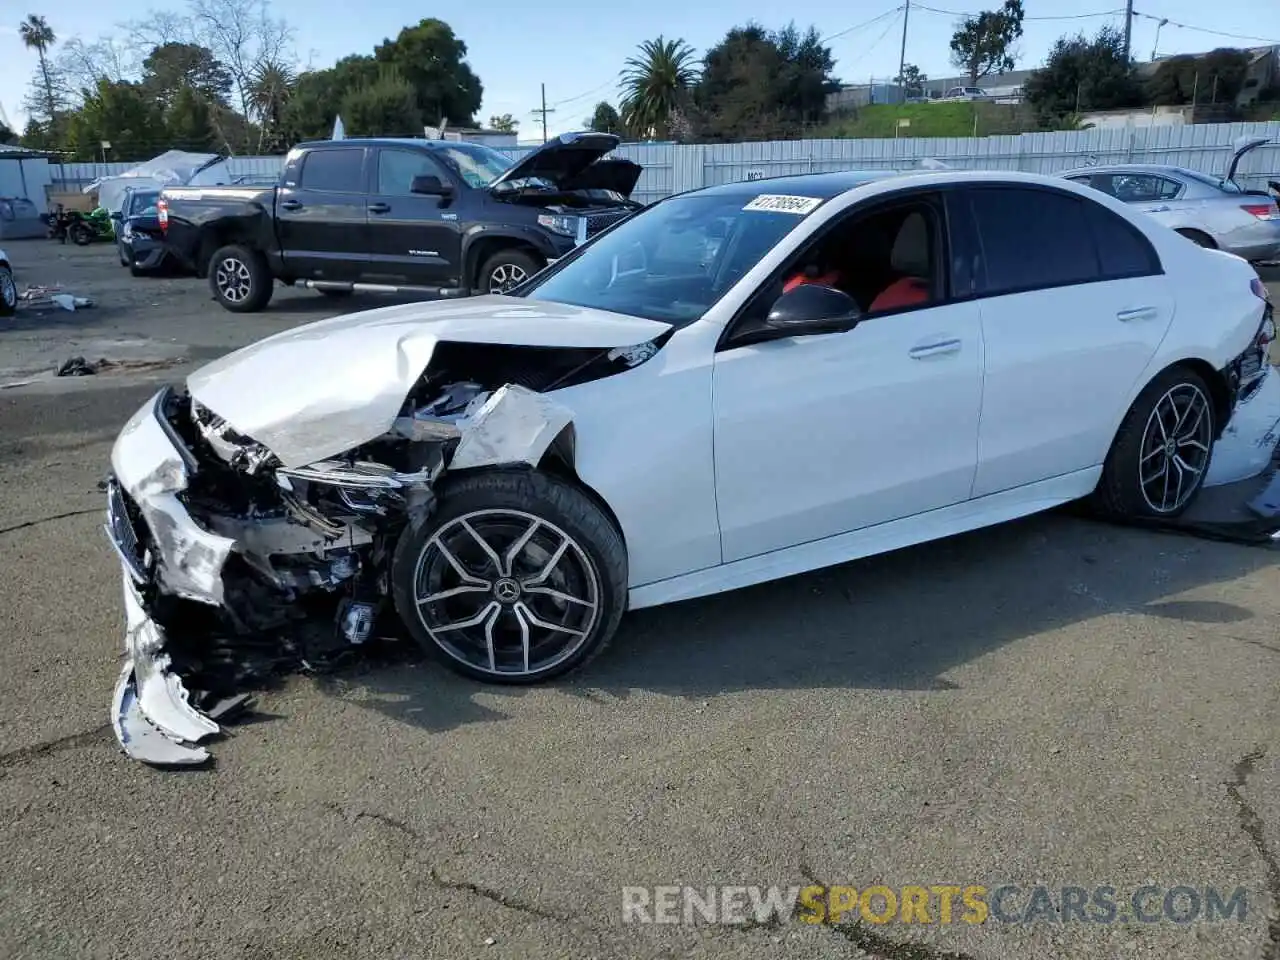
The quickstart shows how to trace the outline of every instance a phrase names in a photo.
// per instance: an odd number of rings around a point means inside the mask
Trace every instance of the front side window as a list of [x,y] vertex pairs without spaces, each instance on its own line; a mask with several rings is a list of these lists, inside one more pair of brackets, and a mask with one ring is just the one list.
[[1099,280],[1102,276],[1086,210],[1087,202],[1082,198],[1049,190],[1014,187],[982,187],[967,191],[973,217],[978,230],[985,273],[984,294],[1001,294]]
[[378,194],[386,196],[406,196],[411,194],[411,188],[414,178],[420,176],[434,176],[441,177],[442,172],[433,159],[421,151],[394,149],[380,149],[378,160]]
[[363,191],[362,179],[363,149],[319,149],[310,151],[304,156],[300,185],[302,189],[324,191],[358,193]]
[[449,166],[472,188],[484,188],[512,166],[512,159],[491,148],[482,145],[459,142],[438,149],[438,153],[443,161]]
[[677,196],[654,204],[601,235],[578,254],[520,293],[528,298],[576,305],[662,321],[681,326],[696,321],[823,202],[821,198],[759,198],[738,193]]

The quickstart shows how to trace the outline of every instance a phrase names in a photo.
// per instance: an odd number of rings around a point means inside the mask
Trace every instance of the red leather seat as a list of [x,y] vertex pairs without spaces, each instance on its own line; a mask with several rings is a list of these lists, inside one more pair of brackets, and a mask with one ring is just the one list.
[[922,213],[913,212],[904,219],[896,236],[890,256],[890,267],[901,276],[878,294],[869,307],[869,313],[925,304],[932,299],[931,283],[926,279],[932,272],[931,248],[928,222]]
[[917,277],[903,277],[896,281],[880,293],[869,307],[872,312],[896,309],[924,304],[930,300],[931,294],[929,282]]

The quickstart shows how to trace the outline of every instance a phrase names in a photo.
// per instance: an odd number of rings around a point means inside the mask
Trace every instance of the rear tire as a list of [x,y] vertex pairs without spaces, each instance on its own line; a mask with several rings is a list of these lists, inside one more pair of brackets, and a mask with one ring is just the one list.
[[1161,373],[1137,397],[1118,430],[1093,499],[1096,506],[1106,515],[1127,519],[1173,519],[1184,513],[1197,496],[1209,469],[1217,426],[1212,392],[1199,374],[1179,365]]
[[208,271],[209,285],[214,298],[228,311],[238,313],[258,312],[266,307],[273,293],[273,279],[265,258],[260,252],[244,246],[233,244],[218,249],[210,259]]
[[477,286],[479,294],[504,293],[531,277],[545,266],[545,262],[525,251],[517,248],[509,248],[500,251],[489,257],[480,268]]
[[68,236],[75,245],[84,246],[90,245],[93,241],[93,233],[91,228],[86,224],[82,222],[76,222],[71,225],[68,230]]
[[390,571],[396,610],[418,644],[454,672],[483,682],[532,685],[577,670],[601,652],[615,633],[627,602],[627,557],[622,537],[604,510],[581,489],[564,480],[537,470],[505,470],[469,473],[441,484],[437,512],[413,519],[398,539]]
[[8,266],[0,265],[0,319],[15,316],[17,304],[17,289],[11,270]]

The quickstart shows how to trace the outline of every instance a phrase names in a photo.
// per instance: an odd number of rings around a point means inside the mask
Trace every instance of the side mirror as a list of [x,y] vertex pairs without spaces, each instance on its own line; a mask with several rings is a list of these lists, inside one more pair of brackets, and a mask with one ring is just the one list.
[[451,184],[444,183],[438,176],[430,175],[420,175],[414,177],[411,184],[411,193],[430,196],[451,197],[454,191]]
[[122,221],[123,217],[122,212],[118,211],[110,212],[110,218],[114,221]]
[[783,294],[774,302],[764,323],[764,330],[776,337],[782,337],[846,331],[855,327],[863,315],[856,301],[849,295],[835,288],[819,284],[802,284]]

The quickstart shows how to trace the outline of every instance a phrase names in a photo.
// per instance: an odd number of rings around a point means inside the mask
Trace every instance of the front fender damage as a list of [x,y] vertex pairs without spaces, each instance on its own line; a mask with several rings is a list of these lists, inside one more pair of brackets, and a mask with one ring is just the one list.
[[[373,638],[398,632],[388,572],[396,538],[411,517],[435,510],[435,487],[445,472],[511,465],[536,466],[573,422],[573,411],[543,392],[571,379],[560,367],[553,383],[509,382],[487,387],[481,378],[427,372],[388,432],[343,455],[289,469],[253,439],[242,436],[191,396],[164,389],[129,421],[113,448],[106,530],[122,562],[125,660],[112,697],[111,720],[125,754],[157,767],[201,764],[211,758],[205,742],[223,731],[219,721],[248,700],[244,691],[275,672],[337,657]],[[603,376],[645,362],[656,350],[602,353]],[[567,360],[575,371],[583,362],[575,355]]]

